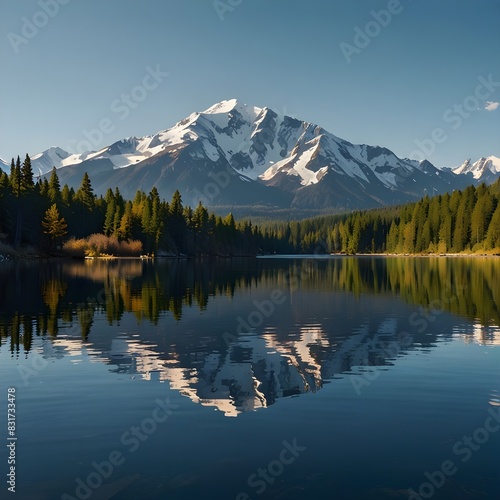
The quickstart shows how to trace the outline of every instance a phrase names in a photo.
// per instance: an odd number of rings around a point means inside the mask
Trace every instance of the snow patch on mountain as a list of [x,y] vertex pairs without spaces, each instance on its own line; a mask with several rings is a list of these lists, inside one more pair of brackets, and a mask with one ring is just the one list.
[[398,176],[409,174],[416,166],[398,158],[390,151],[384,148],[374,147],[363,145],[355,145],[336,136],[315,125],[305,123],[302,133],[290,156],[270,166],[259,178],[263,181],[271,181],[274,176],[282,172],[291,175],[299,176],[301,180],[301,185],[306,186],[317,183],[330,170],[368,184],[373,176],[388,189],[396,189],[398,185]]
[[462,165],[452,170],[456,175],[471,174],[477,180],[481,180],[489,174],[500,175],[500,158],[493,156],[481,158],[472,164],[471,159],[466,160]]
[[302,153],[297,159],[294,163],[293,168],[288,172],[289,176],[291,172],[295,173],[301,177],[303,185],[307,185],[315,183],[318,181],[314,171],[308,169],[307,166],[311,160],[313,155],[317,152],[317,145],[316,148],[311,148]]
[[35,175],[42,175],[52,170],[53,167],[59,168],[64,165],[65,161],[70,157],[70,154],[64,150],[58,147],[51,147],[43,152],[30,157],[33,171]]
[[[500,175],[500,159],[493,157],[483,158],[473,164],[469,161],[452,171],[438,169],[429,162],[400,158],[387,148],[362,144],[353,144],[327,131],[320,126],[278,113],[267,107],[248,106],[234,98],[213,105],[204,111],[193,113],[169,128],[144,137],[128,137],[96,151],[71,154],[59,148],[52,148],[31,158],[35,173],[48,173],[51,169],[70,166],[94,162],[95,169],[114,167],[111,173],[106,173],[100,181],[103,187],[108,181],[128,189],[133,174],[137,183],[147,190],[153,185],[163,186],[166,191],[185,182],[185,193],[203,192],[212,173],[224,169],[245,184],[245,188],[227,188],[220,196],[229,198],[229,190],[235,189],[235,199],[240,200],[244,193],[256,192],[258,199],[266,199],[266,186],[274,188],[272,198],[283,196],[283,200],[293,199],[294,206],[307,208],[325,203],[339,208],[399,203],[408,199],[415,199],[427,192],[446,192],[472,182],[469,176],[460,174],[472,174],[475,181],[491,182]],[[0,162],[0,168],[9,169],[7,162]],[[136,167],[128,171],[122,170],[132,166]]]

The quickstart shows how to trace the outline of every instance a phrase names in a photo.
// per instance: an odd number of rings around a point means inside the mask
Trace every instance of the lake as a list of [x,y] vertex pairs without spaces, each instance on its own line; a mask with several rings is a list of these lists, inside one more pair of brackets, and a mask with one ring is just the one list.
[[[119,260],[97,261],[0,262],[0,406],[2,498],[7,497],[10,479],[19,499],[318,499],[500,499],[500,258],[289,257],[278,258],[162,261]],[[15,408],[15,421],[7,422],[7,401]]]

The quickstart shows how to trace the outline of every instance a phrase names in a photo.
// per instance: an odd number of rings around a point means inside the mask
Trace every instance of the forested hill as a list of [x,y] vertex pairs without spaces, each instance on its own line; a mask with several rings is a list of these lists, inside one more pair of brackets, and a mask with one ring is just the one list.
[[90,178],[86,172],[77,191],[65,185],[61,188],[55,167],[49,179],[34,182],[30,159],[27,154],[24,162],[11,160],[10,175],[0,171],[0,255],[12,247],[17,249],[28,246],[50,253],[61,251],[76,256],[109,254],[116,255],[136,255],[161,251],[176,255],[255,255],[261,253],[446,253],[473,252],[500,253],[500,180],[490,186],[471,187],[431,198],[427,196],[419,201],[402,206],[364,211],[354,211],[348,214],[325,216],[293,222],[267,222],[258,226],[249,221],[236,222],[231,213],[223,218],[207,211],[201,203],[194,209],[184,206],[179,191],[175,192],[170,202],[161,199],[155,187],[147,194],[138,190],[133,200],[125,200],[117,188],[100,197],[94,195]]
[[147,194],[138,190],[133,200],[125,200],[118,189],[108,190],[105,196],[98,197],[94,195],[90,176],[85,172],[80,187],[76,190],[65,185],[61,188],[55,167],[49,179],[34,181],[30,158],[27,154],[24,162],[11,160],[10,175],[0,171],[0,254],[31,247],[36,251],[77,256],[96,256],[104,254],[130,256],[163,251],[172,255],[254,255],[263,250],[264,237],[260,230],[249,222],[236,223],[231,213],[223,218],[207,211],[201,203],[194,209],[184,206],[179,191],[175,192],[170,202],[161,199],[155,187]]
[[359,253],[448,253],[475,252],[500,253],[500,180],[488,187],[483,184],[478,187],[470,186],[463,191],[457,190],[449,194],[439,195],[431,198],[427,196],[419,201],[402,206],[364,211],[354,211],[349,214],[319,217],[298,222],[282,223],[269,223],[263,228],[269,236],[269,251],[280,253],[342,252],[350,254]]

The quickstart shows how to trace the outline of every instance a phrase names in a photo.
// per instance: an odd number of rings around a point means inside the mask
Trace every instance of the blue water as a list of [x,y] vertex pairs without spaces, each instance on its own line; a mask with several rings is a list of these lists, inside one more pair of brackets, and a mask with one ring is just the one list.
[[[311,499],[500,498],[500,423],[500,346],[497,297],[500,263],[494,260],[331,258],[318,261],[311,257],[302,259],[272,259],[212,262],[147,262],[11,264],[0,270],[0,396],[6,404],[8,386],[16,388],[16,498],[24,499],[88,498],[92,499],[235,498]],[[7,442],[7,416],[2,403],[0,421],[2,441]],[[0,469],[7,475],[7,448],[2,446]],[[4,482],[0,497],[9,493]],[[445,461],[449,474],[440,473]]]

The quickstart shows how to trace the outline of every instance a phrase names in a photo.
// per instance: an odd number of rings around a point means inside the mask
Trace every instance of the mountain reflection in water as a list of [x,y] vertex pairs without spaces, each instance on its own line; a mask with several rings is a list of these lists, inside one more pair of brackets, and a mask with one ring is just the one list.
[[[101,362],[107,364],[111,373],[168,382],[172,388],[199,404],[216,408],[228,416],[270,406],[279,398],[317,391],[327,382],[337,377],[383,369],[414,350],[431,348],[439,342],[459,336],[465,341],[500,345],[500,263],[497,259],[379,258],[339,257],[324,259],[238,259],[214,261],[176,261],[144,262],[136,260],[32,263],[20,262],[3,263],[1,269],[0,350],[9,349],[13,356],[34,356],[42,354],[45,359],[67,357],[76,362]],[[262,313],[278,290],[283,300],[273,304],[271,313]],[[257,310],[257,326],[242,328]],[[446,321],[439,335],[435,326]]]

